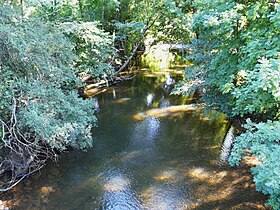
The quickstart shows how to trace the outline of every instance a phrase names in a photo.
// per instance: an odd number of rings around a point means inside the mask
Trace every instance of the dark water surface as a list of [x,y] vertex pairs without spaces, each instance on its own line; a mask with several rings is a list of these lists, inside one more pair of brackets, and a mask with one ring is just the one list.
[[97,209],[119,210],[148,209],[170,210],[181,209],[263,209],[263,197],[255,193],[249,176],[241,169],[238,173],[226,166],[219,166],[218,161],[221,154],[220,148],[228,126],[224,116],[216,114],[214,120],[195,112],[164,111],[165,107],[186,104],[188,100],[181,97],[169,95],[171,79],[165,74],[155,77],[151,74],[145,74],[141,74],[133,80],[111,88],[98,96],[95,105],[98,112],[98,127],[93,129],[94,140],[93,147],[86,152],[76,151],[71,151],[61,157],[58,163],[50,163],[39,173],[28,179],[9,195],[10,203],[18,209],[56,209],[60,210]]

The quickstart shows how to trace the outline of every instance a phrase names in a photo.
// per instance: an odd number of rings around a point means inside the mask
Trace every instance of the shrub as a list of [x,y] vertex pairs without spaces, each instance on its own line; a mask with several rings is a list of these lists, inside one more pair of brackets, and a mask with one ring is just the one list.
[[253,123],[248,119],[245,127],[247,131],[236,138],[234,146],[229,161],[231,165],[238,165],[242,157],[247,154],[243,151],[248,148],[249,149],[249,153],[256,157],[261,164],[251,169],[254,176],[254,181],[255,181],[257,190],[258,190],[266,194],[270,195],[270,199],[268,201],[268,205],[272,206],[275,210],[280,208],[280,145],[280,121],[269,121],[265,123]]
[[24,20],[18,16],[19,12],[4,4],[0,8],[1,19],[0,32],[0,104],[1,140],[4,147],[1,151],[4,154],[0,160],[0,192],[10,189],[12,187],[25,177],[42,167],[47,159],[51,158],[56,159],[57,153],[71,147],[84,149],[92,145],[92,140],[91,127],[95,125],[96,119],[94,115],[92,101],[79,98],[76,89],[82,84],[77,75],[78,71],[74,67],[74,63],[77,58],[72,51],[74,46],[70,40],[56,27],[37,18],[31,18]]

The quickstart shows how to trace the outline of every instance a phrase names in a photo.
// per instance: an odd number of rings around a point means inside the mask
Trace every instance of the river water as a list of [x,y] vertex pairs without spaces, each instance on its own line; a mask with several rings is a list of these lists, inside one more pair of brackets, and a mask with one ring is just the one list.
[[[190,110],[183,105],[191,102],[185,97],[169,95],[173,80],[169,73],[165,72],[154,74],[149,71],[141,74],[133,80],[107,89],[107,91],[97,96],[94,104],[98,119],[98,127],[93,129],[94,140],[93,147],[86,152],[76,151],[71,151],[61,156],[58,163],[50,163],[40,172],[27,179],[4,197],[6,204],[15,209],[55,209],[59,210],[100,209],[116,210],[153,209],[161,210],[190,209],[266,209],[263,205],[265,197],[255,192],[253,183],[246,169],[240,168],[237,173],[236,168],[230,168],[226,165],[219,164],[222,142],[229,125],[224,116],[214,112],[209,116],[205,116],[199,111]],[[173,75],[173,79],[179,78]]]

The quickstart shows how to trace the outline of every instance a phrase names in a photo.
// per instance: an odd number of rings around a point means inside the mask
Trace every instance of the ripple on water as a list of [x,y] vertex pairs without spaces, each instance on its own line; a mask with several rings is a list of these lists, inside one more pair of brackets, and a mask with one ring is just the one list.
[[[214,114],[215,121],[198,113],[192,114],[195,110],[202,108],[186,104],[187,98],[167,95],[169,90],[159,80],[139,76],[135,81],[111,88],[105,93],[99,95],[93,105],[99,116],[98,128],[93,129],[94,141],[94,148],[84,152],[72,152],[67,155],[59,162],[60,167],[58,171],[56,164],[50,165],[42,169],[40,176],[34,175],[28,186],[22,185],[17,188],[18,192],[11,192],[5,200],[10,201],[19,209],[35,210],[39,209],[78,210],[82,209],[127,210],[166,210],[201,209],[265,209],[256,205],[264,203],[265,198],[260,198],[250,187],[254,183],[245,177],[245,172],[240,175],[233,169],[216,165],[219,154],[218,150],[226,131],[227,126],[223,117],[218,117]],[[228,144],[224,141],[224,153],[219,157],[223,160],[228,154]],[[0,208],[7,205],[1,196]]]
[[149,187],[144,188],[140,194],[143,202],[144,209],[159,210],[186,209],[192,202],[192,189],[188,183],[183,173],[172,167],[168,167],[159,171],[159,172],[155,174],[153,178],[154,178],[155,182],[152,182]]
[[104,191],[103,196],[101,203],[101,209],[107,209],[105,210],[115,209],[113,210],[120,209],[129,209],[133,210],[142,209],[141,201],[136,197],[137,193],[133,190],[131,189],[131,185],[129,177],[121,171],[119,170],[109,170],[104,173],[100,175],[107,178],[100,183],[102,183],[102,187]]
[[153,185],[144,190],[141,194],[141,196],[143,200],[144,205],[144,209],[156,210],[160,209],[161,210],[186,209],[190,203],[190,197],[184,188],[184,187],[178,185],[174,185],[169,183],[167,183],[163,184]]

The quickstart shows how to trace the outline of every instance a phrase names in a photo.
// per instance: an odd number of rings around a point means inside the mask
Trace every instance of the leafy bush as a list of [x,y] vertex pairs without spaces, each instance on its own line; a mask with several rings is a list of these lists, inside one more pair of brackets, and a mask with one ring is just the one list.
[[196,12],[193,16],[192,28],[193,38],[190,47],[191,53],[188,57],[194,65],[187,68],[185,73],[186,83],[178,91],[185,92],[201,89],[202,99],[210,108],[217,108],[233,118],[249,117],[256,122],[267,121],[266,123],[253,123],[249,121],[245,127],[247,131],[236,139],[235,145],[230,160],[232,164],[238,164],[242,156],[246,154],[243,149],[248,148],[251,154],[258,158],[263,163],[252,170],[257,189],[270,196],[269,205],[278,210],[280,201],[279,194],[280,185],[279,174],[280,168],[279,161],[280,148],[279,144],[280,136],[279,118],[280,114],[280,58],[279,54],[280,48],[280,26],[280,3],[268,1],[270,0],[256,1],[215,0],[210,2],[202,1],[196,4]]
[[[110,80],[112,77],[115,71],[111,64],[114,63],[114,59],[116,55],[116,51],[114,47],[113,36],[101,29],[101,25],[97,18],[92,19],[93,11],[91,11],[89,15],[89,7],[93,6],[95,11],[97,5],[90,5],[84,2],[73,2],[61,1],[51,2],[39,0],[33,3],[30,0],[26,2],[35,9],[34,14],[48,22],[55,24],[58,30],[63,32],[71,41],[73,45],[72,47],[72,51],[76,56],[74,67],[79,70],[79,72],[90,76],[97,79],[105,79]],[[97,4],[97,2],[93,3]]]
[[22,89],[31,100],[29,101],[23,101],[25,97],[21,97],[21,100],[28,104],[20,108],[18,114],[19,127],[24,133],[25,138],[30,139],[34,139],[35,142],[40,142],[42,141],[54,149],[62,151],[68,146],[84,149],[90,146],[92,142],[91,133],[91,127],[96,120],[93,114],[92,105],[92,100],[84,100],[77,97],[77,91],[64,91],[51,84],[43,85],[38,81],[34,81],[32,84],[28,83],[23,85]]
[[248,148],[249,149],[249,153],[256,157],[261,163],[261,164],[251,169],[254,176],[254,181],[255,181],[257,190],[269,195],[271,196],[267,204],[278,210],[280,207],[280,147],[280,121],[269,121],[265,123],[257,123],[259,124],[252,123],[249,119],[244,127],[248,130],[236,138],[234,146],[229,161],[231,165],[238,165],[242,157],[247,154],[243,151]]
[[92,141],[91,127],[95,125],[96,119],[93,112],[91,100],[85,100],[78,98],[77,89],[82,84],[77,75],[78,71],[74,67],[76,56],[72,51],[74,46],[70,40],[56,27],[37,18],[31,18],[24,20],[18,16],[19,12],[4,4],[0,8],[1,19],[0,32],[0,104],[1,140],[4,144],[5,156],[0,163],[0,191],[4,191],[9,189],[15,185],[20,180],[31,173],[41,168],[47,159],[52,158],[56,158],[57,151],[63,151],[68,147],[72,147],[84,149],[91,145]]
[[251,1],[241,4],[235,1],[226,2],[217,0],[205,5],[194,15],[193,20],[192,29],[196,36],[190,45],[193,53],[187,58],[192,60],[195,65],[186,69],[186,78],[190,81],[199,81],[198,86],[204,88],[204,99],[209,105],[217,107],[231,116],[237,116],[254,115],[257,117],[272,119],[276,116],[279,111],[280,93],[279,81],[280,69],[279,48],[280,50],[279,25],[280,4],[274,3],[269,3],[269,1],[263,1],[259,2]]
[[60,24],[59,28],[70,38],[74,45],[73,51],[78,57],[75,63],[75,67],[79,69],[80,72],[84,72],[89,74],[94,77],[103,78],[105,73],[109,80],[113,75],[115,71],[113,67],[109,64],[114,60],[114,56],[116,56],[116,52],[113,46],[113,41],[112,36],[102,30],[98,28],[98,22],[65,22]]

